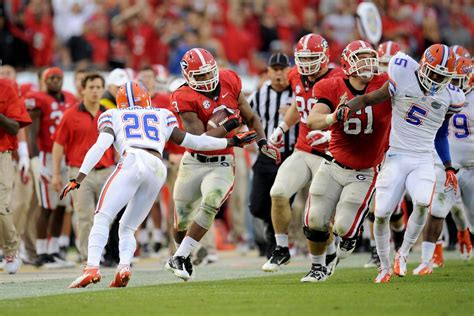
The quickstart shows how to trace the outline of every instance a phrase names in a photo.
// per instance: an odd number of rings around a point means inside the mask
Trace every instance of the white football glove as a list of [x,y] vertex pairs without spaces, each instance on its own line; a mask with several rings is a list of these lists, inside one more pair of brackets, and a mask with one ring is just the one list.
[[312,147],[328,142],[331,140],[331,132],[329,131],[313,130],[308,133],[308,134],[306,138],[307,139],[307,143]]
[[277,148],[280,148],[284,146],[284,133],[289,129],[288,125],[284,122],[281,122],[277,128],[275,128],[268,141],[271,145]]
[[30,161],[28,147],[27,142],[23,141],[19,143],[18,152],[19,156],[18,167],[19,170],[21,175],[21,179],[23,183],[27,183],[29,180]]

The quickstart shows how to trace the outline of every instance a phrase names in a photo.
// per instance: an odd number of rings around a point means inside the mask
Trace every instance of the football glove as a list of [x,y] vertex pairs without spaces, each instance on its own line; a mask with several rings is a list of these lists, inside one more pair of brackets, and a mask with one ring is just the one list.
[[281,155],[279,149],[270,144],[268,144],[266,139],[260,139],[258,143],[259,148],[261,153],[274,160],[277,165],[280,164],[281,160]]
[[275,128],[273,132],[269,138],[268,142],[272,145],[277,148],[280,148],[284,146],[284,133],[283,129],[279,126],[276,128]]
[[344,104],[342,104],[338,106],[336,110],[333,114],[334,115],[334,119],[336,122],[340,122],[344,123],[348,119],[350,111],[350,108],[346,105]]
[[246,145],[250,144],[256,140],[257,134],[253,129],[252,131],[242,132],[235,134],[232,139],[233,139],[233,145],[239,147],[243,147]]
[[240,126],[242,122],[242,119],[240,115],[240,111],[237,109],[233,110],[227,109],[228,112],[233,114],[228,116],[224,123],[222,124],[227,132],[229,132],[236,128]]
[[331,137],[331,132],[329,131],[314,130],[309,132],[306,138],[307,144],[313,147],[330,141]]
[[80,186],[80,184],[76,182],[76,179],[71,179],[68,184],[64,187],[62,192],[60,196],[60,200],[61,200],[71,191],[79,188]]
[[446,167],[448,168],[445,168],[446,177],[445,184],[445,189],[448,190],[451,188],[454,190],[455,194],[457,194],[458,184],[457,178],[456,175],[457,170],[451,167]]

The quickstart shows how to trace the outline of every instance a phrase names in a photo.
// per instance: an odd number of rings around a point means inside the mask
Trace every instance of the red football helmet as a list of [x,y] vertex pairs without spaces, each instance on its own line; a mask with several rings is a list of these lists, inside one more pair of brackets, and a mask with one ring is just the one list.
[[457,57],[464,57],[470,59],[472,57],[468,50],[464,47],[459,45],[452,45],[454,46],[450,46],[450,47],[456,56]]
[[[365,41],[360,40],[356,40],[348,44],[343,51],[341,57],[341,65],[344,71],[347,76],[355,75],[359,77],[370,79],[378,72],[378,68],[379,64],[378,62],[377,53],[373,48],[371,44]],[[359,54],[370,54],[370,57],[359,58]]]
[[168,91],[169,72],[168,71],[163,65],[159,64],[154,64],[156,65],[152,65],[152,67],[155,73],[155,78],[157,90],[162,91]]
[[317,73],[320,69],[325,67],[329,62],[329,46],[327,41],[321,36],[317,34],[311,33],[313,34],[308,34],[300,38],[294,50],[295,61],[299,74],[304,75],[312,75]]
[[133,107],[141,107],[145,108],[151,106],[151,101],[149,93],[146,89],[140,82],[136,81],[130,81],[125,84],[119,87],[116,97],[116,104],[118,109],[125,109]]
[[[202,48],[193,48],[185,53],[180,63],[183,76],[190,87],[194,90],[202,92],[210,92],[216,89],[219,82],[219,75],[217,63],[211,53]],[[203,75],[211,76],[210,78],[198,79],[195,77]]]
[[387,41],[385,42],[380,44],[377,51],[379,62],[379,72],[387,72],[388,70],[388,65],[391,58],[392,57],[401,50],[401,48],[399,44],[395,42],[391,41]]
[[456,59],[453,51],[448,46],[441,44],[435,44],[426,49],[420,62],[420,67],[417,73],[421,84],[424,88],[432,94],[434,94],[444,89],[450,82],[455,72],[455,63]]
[[455,74],[452,80],[452,84],[460,88],[467,94],[472,88],[470,83],[472,83],[473,69],[473,63],[470,59],[463,57],[457,57],[455,64]]

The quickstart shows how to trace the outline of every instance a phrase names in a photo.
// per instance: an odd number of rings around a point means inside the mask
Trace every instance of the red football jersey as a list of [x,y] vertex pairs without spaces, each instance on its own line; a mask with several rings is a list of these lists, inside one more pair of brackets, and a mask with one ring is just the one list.
[[[170,94],[166,93],[157,93],[151,98],[151,102],[153,107],[162,108],[169,110],[176,116],[179,128],[183,127],[181,119],[177,113],[175,108],[171,106],[170,101]],[[183,154],[186,150],[185,148],[176,144],[172,142],[167,142],[165,146],[166,151],[171,154]]]
[[[315,83],[311,83],[298,73],[296,65],[288,72],[288,79],[295,95],[295,100],[300,118],[298,138],[295,147],[296,149],[311,153],[313,148],[307,143],[307,134],[312,130],[307,127],[307,118],[312,108],[317,101],[312,94],[312,88]],[[345,75],[341,68],[328,69],[330,70],[322,77],[315,82],[318,82],[323,79],[337,77],[345,77]],[[315,147],[316,150],[324,153],[329,146],[326,142]]]
[[76,99],[73,94],[62,90],[63,97],[61,101],[56,100],[55,98],[45,92],[31,92],[26,94],[23,99],[25,105],[28,110],[38,110],[41,112],[39,133],[37,141],[39,150],[47,153],[52,151],[53,141],[52,137],[63,116],[65,110],[76,103]]
[[[387,100],[382,103],[372,106],[368,106],[357,112],[344,123],[336,123],[331,126],[331,133],[332,137],[329,146],[329,150],[335,159],[342,164],[353,169],[365,169],[377,166],[382,162],[387,147],[388,137],[390,132],[391,114],[391,101]],[[330,107],[332,112],[335,110],[344,94],[347,94],[347,100],[351,100],[354,96],[365,94],[378,89],[388,80],[388,74],[382,74],[374,77],[363,91],[356,90],[349,84],[349,80],[344,78],[333,78],[321,81],[314,86],[313,90],[315,98],[317,98],[319,103],[324,103]]]
[[[185,84],[172,93],[171,98],[171,104],[178,113],[191,112],[195,112],[206,128],[209,119],[212,115],[215,108],[224,104],[229,109],[238,109],[238,99],[241,91],[242,85],[240,77],[233,70],[221,70],[219,73],[219,79],[220,83],[217,89],[220,89],[219,94],[214,99],[192,89]],[[231,147],[222,150],[212,151],[199,151],[187,150],[191,152],[196,152],[207,155],[216,155],[233,154],[233,148]],[[229,133],[226,137],[231,137],[234,133]]]

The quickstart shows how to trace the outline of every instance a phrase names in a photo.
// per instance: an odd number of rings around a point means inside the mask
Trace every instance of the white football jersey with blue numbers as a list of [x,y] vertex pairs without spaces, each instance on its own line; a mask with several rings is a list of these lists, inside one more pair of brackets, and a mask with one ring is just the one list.
[[390,139],[390,147],[405,150],[412,152],[430,152],[434,151],[434,139],[437,132],[444,120],[447,113],[457,113],[461,111],[465,101],[464,93],[459,89],[450,85],[445,89],[433,95],[425,95],[424,91],[418,80],[416,72],[419,66],[418,62],[406,54],[399,52],[390,61],[388,69],[389,79],[389,90],[392,97],[392,115]]
[[470,167],[474,166],[474,91],[472,91],[466,95],[466,101],[465,105],[459,113],[454,114],[450,121],[449,128],[449,141],[452,161],[454,168],[466,167]]
[[125,152],[127,148],[134,147],[150,149],[157,151],[161,154],[174,128],[178,126],[177,120],[173,113],[163,108],[151,108],[134,107],[126,109],[111,109],[106,111],[99,117],[98,124],[99,132],[108,127],[113,129],[115,138],[114,143],[115,148],[121,155]]

